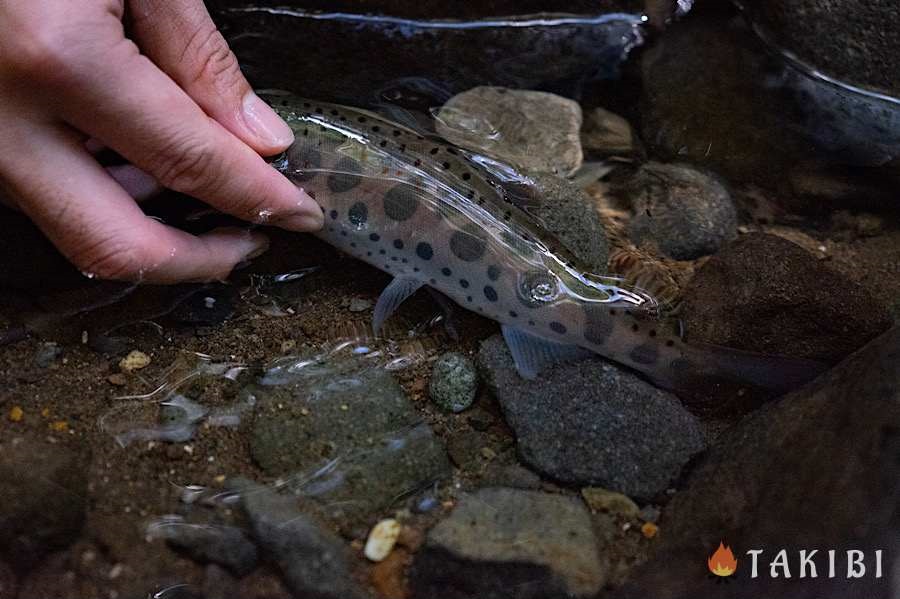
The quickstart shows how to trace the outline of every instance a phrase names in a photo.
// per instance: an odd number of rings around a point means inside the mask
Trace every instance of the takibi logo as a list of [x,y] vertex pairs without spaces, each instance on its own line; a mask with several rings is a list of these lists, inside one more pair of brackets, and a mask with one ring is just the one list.
[[[883,550],[879,549],[867,554],[863,550],[853,549],[841,551],[834,549],[803,549],[793,552],[783,549],[772,552],[762,549],[750,549],[745,552],[749,562],[749,578],[754,579],[762,577],[789,579],[795,577],[802,579],[819,577],[855,579],[870,577],[880,579],[883,575]],[[708,570],[722,581],[736,574],[738,561],[731,547],[720,541],[718,548],[707,558]]]
[[709,570],[715,575],[721,577],[728,577],[735,573],[737,566],[737,561],[730,547],[724,544],[724,542],[720,542],[718,549],[708,558],[707,562]]

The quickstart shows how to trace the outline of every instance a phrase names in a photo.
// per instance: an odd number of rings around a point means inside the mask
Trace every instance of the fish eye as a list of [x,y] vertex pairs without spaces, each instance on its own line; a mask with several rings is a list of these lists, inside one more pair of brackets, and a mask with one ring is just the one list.
[[524,273],[519,280],[518,291],[520,299],[529,306],[538,306],[555,300],[559,295],[559,282],[557,277],[549,272],[535,270]]

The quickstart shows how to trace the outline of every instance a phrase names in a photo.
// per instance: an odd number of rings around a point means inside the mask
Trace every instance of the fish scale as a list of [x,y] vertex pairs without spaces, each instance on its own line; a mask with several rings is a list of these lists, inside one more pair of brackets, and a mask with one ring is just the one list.
[[514,183],[521,194],[525,179],[512,167],[426,136],[362,110],[287,96],[267,98],[295,132],[295,142],[273,165],[317,200],[325,215],[325,225],[317,235],[331,245],[394,276],[376,304],[373,324],[375,332],[403,301],[423,286],[432,287],[462,306],[499,322],[520,374],[531,379],[547,364],[595,352],[644,373],[660,386],[683,392],[710,378],[726,378],[767,387],[789,387],[797,383],[812,366],[800,363],[780,370],[782,377],[772,373],[786,362],[734,350],[697,348],[662,332],[654,318],[655,301],[640,290],[626,288],[611,278],[592,275],[518,204],[508,185]]

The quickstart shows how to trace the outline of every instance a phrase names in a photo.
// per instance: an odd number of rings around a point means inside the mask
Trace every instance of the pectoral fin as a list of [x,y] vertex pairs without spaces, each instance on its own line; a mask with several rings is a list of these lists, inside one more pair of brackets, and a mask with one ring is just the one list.
[[373,330],[377,336],[383,324],[403,302],[420,288],[423,284],[420,280],[410,277],[397,277],[392,280],[379,297],[374,310],[373,321]]
[[546,367],[556,363],[581,359],[590,355],[590,351],[575,345],[564,344],[548,340],[535,336],[520,329],[504,324],[501,329],[519,373],[524,379],[534,379]]

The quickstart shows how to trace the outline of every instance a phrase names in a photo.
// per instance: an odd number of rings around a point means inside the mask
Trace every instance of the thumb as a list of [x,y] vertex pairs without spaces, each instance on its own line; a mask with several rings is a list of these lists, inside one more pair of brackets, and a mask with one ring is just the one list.
[[241,72],[237,59],[216,27],[201,0],[130,0],[129,11],[131,35],[141,50],[163,71],[167,74],[210,116],[260,154],[269,155],[282,151],[293,142],[293,132],[271,108],[255,94]]

